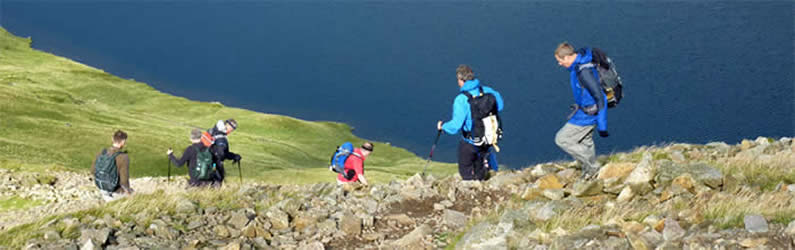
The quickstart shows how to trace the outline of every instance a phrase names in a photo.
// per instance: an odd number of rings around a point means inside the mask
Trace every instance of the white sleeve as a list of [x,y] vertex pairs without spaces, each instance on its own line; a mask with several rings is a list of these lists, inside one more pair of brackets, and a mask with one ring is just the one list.
[[217,124],[216,125],[217,130],[220,131],[224,132],[225,133],[226,131],[225,124],[223,120],[218,120]]

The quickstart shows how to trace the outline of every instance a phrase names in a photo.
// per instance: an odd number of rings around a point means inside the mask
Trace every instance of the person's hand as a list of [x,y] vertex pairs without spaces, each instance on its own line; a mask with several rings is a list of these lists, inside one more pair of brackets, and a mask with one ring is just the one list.
[[234,156],[232,160],[233,160],[234,164],[235,163],[241,162],[240,161],[242,158],[242,156],[241,156],[238,154]]
[[167,155],[171,155],[173,152],[173,151],[170,147],[167,151]]
[[442,130],[443,121],[442,123],[442,121],[438,121],[437,126],[437,130]]
[[608,131],[597,131],[599,132],[599,136],[602,137],[608,137],[609,135]]

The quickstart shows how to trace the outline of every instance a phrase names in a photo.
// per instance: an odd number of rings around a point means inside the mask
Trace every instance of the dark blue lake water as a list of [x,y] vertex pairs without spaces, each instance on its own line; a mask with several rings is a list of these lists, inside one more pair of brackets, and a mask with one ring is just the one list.
[[[502,143],[501,162],[515,168],[548,160],[570,159],[553,143],[554,134],[564,123],[572,99],[566,71],[557,65],[552,53],[558,43],[566,40],[577,46],[602,47],[615,60],[624,80],[626,96],[619,108],[608,111],[610,138],[596,138],[598,153],[632,150],[635,146],[667,142],[705,143],[712,141],[738,142],[744,138],[792,136],[795,132],[795,33],[792,1],[739,2],[693,1],[668,2],[434,1],[81,1],[0,0],[0,25],[18,36],[32,37],[34,47],[96,67],[125,78],[134,78],[167,93],[204,101],[219,101],[227,105],[312,120],[334,120],[353,125],[358,136],[404,147],[424,157],[432,144],[437,119],[449,119],[453,97],[458,93],[454,72],[456,65],[470,63],[481,80],[503,93],[506,105],[503,115],[506,138]],[[433,159],[455,162],[457,136],[444,136]]]

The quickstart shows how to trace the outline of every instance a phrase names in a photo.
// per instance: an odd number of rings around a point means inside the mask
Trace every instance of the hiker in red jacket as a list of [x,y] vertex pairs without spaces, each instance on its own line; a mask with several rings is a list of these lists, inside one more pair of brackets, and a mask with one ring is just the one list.
[[354,149],[354,151],[346,160],[344,165],[344,169],[345,175],[341,174],[338,174],[337,181],[339,184],[355,182],[358,181],[365,185],[369,185],[364,175],[364,162],[366,158],[373,150],[373,144],[369,142],[365,142],[360,148]]

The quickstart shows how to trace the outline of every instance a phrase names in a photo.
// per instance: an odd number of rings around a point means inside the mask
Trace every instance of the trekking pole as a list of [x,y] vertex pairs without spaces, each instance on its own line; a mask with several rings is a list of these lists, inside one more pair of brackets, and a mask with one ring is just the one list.
[[442,130],[438,130],[437,133],[437,135],[435,139],[429,154],[428,160],[427,160],[424,169],[423,167],[422,178],[423,176],[424,178],[427,167],[430,162],[433,155],[433,153],[440,137]]
[[170,158],[167,157],[168,165],[168,181],[169,183],[171,179],[170,176],[171,163]]
[[240,164],[240,161],[236,162],[238,163],[239,175],[241,185],[242,183],[242,172]]

